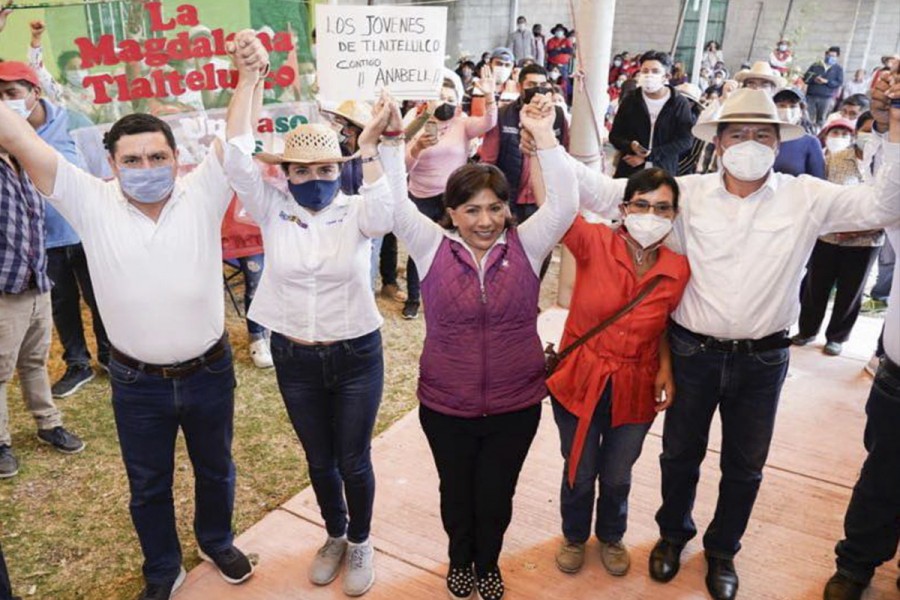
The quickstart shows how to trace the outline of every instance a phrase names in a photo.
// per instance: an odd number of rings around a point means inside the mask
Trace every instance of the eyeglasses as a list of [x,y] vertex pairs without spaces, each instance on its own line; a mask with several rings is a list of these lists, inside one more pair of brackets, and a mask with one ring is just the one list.
[[654,204],[647,201],[638,199],[640,200],[628,201],[623,203],[625,206],[632,207],[636,213],[645,214],[652,210],[656,215],[665,217],[670,216],[674,213],[674,205],[669,203],[660,203]]

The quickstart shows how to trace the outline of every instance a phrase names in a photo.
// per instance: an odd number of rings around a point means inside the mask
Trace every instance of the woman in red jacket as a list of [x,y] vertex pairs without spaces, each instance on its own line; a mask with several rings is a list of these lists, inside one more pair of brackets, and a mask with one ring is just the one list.
[[558,82],[563,88],[566,93],[566,97],[570,96],[568,86],[568,82],[570,73],[569,66],[570,62],[574,55],[574,47],[568,36],[568,30],[561,24],[557,24],[551,31],[552,37],[546,43],[547,68],[550,72],[554,67],[559,71],[560,77]]
[[674,398],[674,386],[665,334],[668,318],[680,300],[690,274],[687,259],[662,246],[677,213],[679,186],[663,169],[653,168],[638,172],[629,179],[621,208],[624,224],[615,229],[578,218],[562,240],[577,261],[576,283],[561,345],[563,350],[597,325],[611,317],[649,286],[651,290],[633,309],[570,354],[548,380],[565,463],[561,494],[562,529],[565,538],[555,560],[561,571],[575,573],[583,565],[585,544],[590,536],[598,479],[600,486],[595,528],[605,569],[612,575],[625,575],[631,562],[622,540],[626,527],[632,467],[640,455],[643,441],[657,413],[667,408]]

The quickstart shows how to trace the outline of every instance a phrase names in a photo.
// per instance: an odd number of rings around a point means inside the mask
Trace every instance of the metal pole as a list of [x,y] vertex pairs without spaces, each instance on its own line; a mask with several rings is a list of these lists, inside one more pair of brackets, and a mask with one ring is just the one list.
[[785,15],[784,21],[780,33],[780,40],[784,38],[788,23],[792,12],[793,4],[794,0],[789,0]]
[[850,62],[850,57],[854,39],[856,34],[861,7],[862,0],[857,0],[855,12],[850,32],[848,41],[844,50],[844,54],[843,67],[845,71],[849,72]]
[[749,50],[748,49],[747,61],[750,62],[752,58],[756,40],[758,33],[763,10],[764,10],[764,2],[760,1],[758,4],[758,9],[756,21],[753,33]]
[[[510,14],[510,24],[509,31],[515,31],[517,23],[516,21],[518,17],[519,11],[519,0],[509,0]],[[504,37],[503,43],[507,42],[505,37]]]
[[680,13],[680,17],[673,40],[670,53],[674,59],[681,34],[683,30],[684,24],[689,6],[689,0],[683,0],[682,5],[682,9]]
[[691,74],[691,82],[695,85],[699,85],[699,76],[703,55],[708,22],[710,10],[711,0],[702,0],[699,18],[694,57]]
[[[870,21],[868,34],[860,68],[864,68],[868,60],[871,49],[872,41],[877,19],[880,4],[880,0],[875,0],[872,9],[872,13]],[[900,37],[898,37],[898,47],[900,47]]]

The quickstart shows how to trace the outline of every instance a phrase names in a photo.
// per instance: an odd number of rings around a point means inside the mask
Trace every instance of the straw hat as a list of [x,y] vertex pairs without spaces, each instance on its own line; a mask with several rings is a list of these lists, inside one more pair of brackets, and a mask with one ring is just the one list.
[[695,102],[699,103],[703,95],[703,93],[697,85],[688,82],[677,85],[675,88],[680,94]]
[[755,124],[770,123],[779,127],[781,143],[802,137],[804,133],[803,129],[799,126],[786,123],[779,119],[776,106],[773,101],[765,91],[745,88],[741,88],[733,92],[722,106],[719,117],[715,120],[699,123],[693,127],[692,132],[694,136],[704,141],[712,143],[716,135],[717,127],[720,123],[740,123]]
[[750,69],[743,69],[736,74],[734,79],[742,84],[746,79],[761,79],[771,82],[777,88],[783,88],[786,84],[784,79],[776,72],[772,68],[770,64],[766,61],[756,61]]
[[363,101],[348,100],[343,102],[334,109],[330,109],[322,107],[321,111],[341,117],[345,119],[358,128],[363,129],[372,120],[373,116],[372,106],[368,103]]
[[342,157],[336,132],[329,125],[319,124],[301,124],[284,136],[284,150],[283,154],[260,153],[255,156],[260,160],[269,164],[294,163],[306,164],[329,163],[341,163],[352,159],[352,157]]

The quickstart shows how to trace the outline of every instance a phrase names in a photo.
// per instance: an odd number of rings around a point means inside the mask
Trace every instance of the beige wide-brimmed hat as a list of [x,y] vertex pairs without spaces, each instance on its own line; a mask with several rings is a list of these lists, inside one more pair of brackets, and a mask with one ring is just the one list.
[[766,61],[758,61],[754,63],[750,69],[744,69],[740,71],[735,75],[734,79],[741,84],[747,79],[762,79],[771,82],[778,89],[785,87],[786,83],[779,73],[773,70],[770,64]]
[[790,124],[780,120],[778,115],[776,106],[771,98],[765,91],[745,88],[741,88],[733,92],[723,104],[718,118],[707,122],[699,123],[693,127],[692,132],[694,136],[704,141],[712,143],[716,135],[718,124],[723,123],[746,123],[751,124],[767,123],[779,126],[780,138],[781,142],[789,141],[803,136],[804,132],[800,126]]
[[341,163],[352,159],[352,156],[348,157],[342,156],[337,134],[330,126],[323,124],[301,124],[285,135],[284,142],[284,152],[280,154],[264,153],[257,153],[256,158],[266,163],[272,164],[291,163],[311,164],[336,162]]
[[676,91],[693,101],[699,103],[703,95],[702,91],[697,85],[687,82],[675,86]]
[[320,109],[324,112],[344,118],[353,125],[362,129],[373,119],[373,110],[371,105],[364,101],[346,100],[335,108],[331,109],[323,107]]

